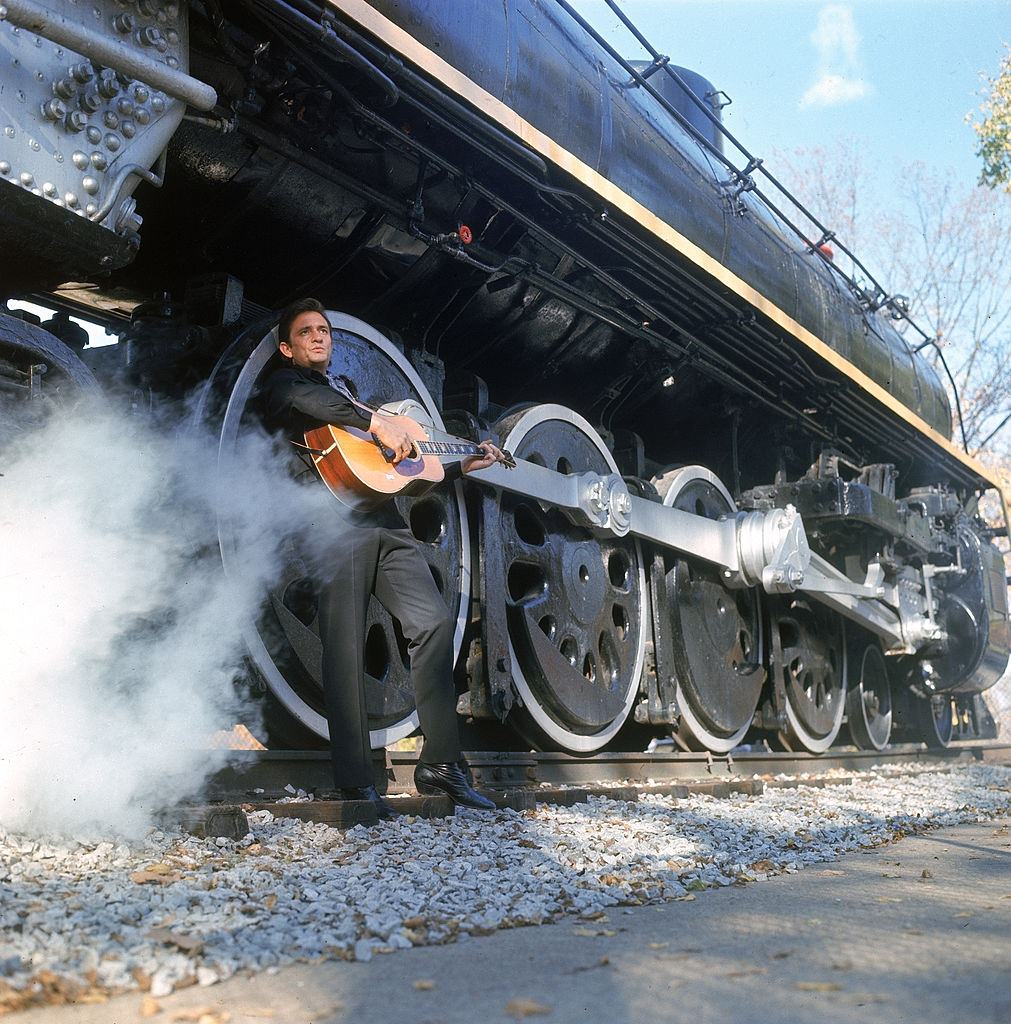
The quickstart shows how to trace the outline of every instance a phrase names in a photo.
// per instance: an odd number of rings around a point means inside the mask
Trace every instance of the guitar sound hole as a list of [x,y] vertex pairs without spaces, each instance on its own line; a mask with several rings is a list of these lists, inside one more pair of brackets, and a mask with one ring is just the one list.
[[421,543],[437,544],[441,541],[445,534],[447,526],[444,507],[437,501],[432,499],[423,499],[415,502],[411,507],[409,514],[409,522],[412,533]]

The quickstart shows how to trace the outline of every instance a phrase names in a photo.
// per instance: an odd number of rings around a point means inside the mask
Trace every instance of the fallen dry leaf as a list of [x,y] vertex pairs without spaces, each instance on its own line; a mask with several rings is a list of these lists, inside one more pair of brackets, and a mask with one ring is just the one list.
[[775,865],[770,861],[766,859],[762,859],[755,862],[751,865],[751,869],[756,872],[767,873],[775,869]]
[[552,1013],[552,1008],[527,998],[514,998],[507,1003],[505,1009],[506,1014],[518,1020],[537,1015],[544,1015]]
[[836,991],[841,991],[843,986],[837,983],[831,982],[796,982],[795,986],[798,990],[805,991],[827,992]]
[[675,901],[692,901],[696,898],[693,893],[688,893],[684,895],[676,898],[675,897]]
[[162,1009],[157,1000],[150,996],[145,996],[140,1007],[140,1015],[144,1018],[150,1018],[160,1013]]
[[612,937],[617,934],[617,930],[607,929],[591,929],[583,927],[576,927],[572,930],[574,935],[586,937]]
[[174,872],[157,872],[149,869],[134,872],[130,875],[130,879],[135,883],[141,885],[145,884],[166,885],[182,880],[182,875]]
[[176,1011],[171,1020],[175,1022],[192,1022],[192,1024],[227,1024],[231,1019],[231,1015],[228,1011],[216,1010],[212,1007],[203,1007],[186,1010]]
[[422,979],[414,981],[413,986],[417,991],[432,991],[435,987],[435,982],[430,980]]
[[656,950],[668,948],[669,946],[669,942],[652,942],[648,944],[648,948]]
[[902,898],[885,896],[881,896],[877,898],[877,902],[882,903],[895,903],[902,902]]
[[148,930],[147,937],[159,942],[174,946],[186,953],[195,954],[200,952],[204,946],[204,941],[163,927],[156,927]]
[[925,880],[934,878],[933,874],[930,870],[925,868],[922,872],[920,877]]

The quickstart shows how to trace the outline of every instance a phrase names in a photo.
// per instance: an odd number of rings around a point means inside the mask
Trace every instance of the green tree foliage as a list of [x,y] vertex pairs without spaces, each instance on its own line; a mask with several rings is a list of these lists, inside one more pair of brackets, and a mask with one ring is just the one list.
[[977,154],[982,161],[981,183],[992,188],[1001,188],[1011,194],[1011,46],[1009,46],[996,77],[987,80],[989,93],[980,110],[981,117],[973,122],[973,127],[979,139]]

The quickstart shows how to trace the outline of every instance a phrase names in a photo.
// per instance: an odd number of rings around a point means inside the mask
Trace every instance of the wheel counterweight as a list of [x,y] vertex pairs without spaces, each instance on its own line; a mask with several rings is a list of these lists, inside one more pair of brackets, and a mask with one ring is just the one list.
[[[647,617],[644,605],[645,579],[639,543],[631,538],[598,537],[571,522],[564,514],[517,495],[501,495],[500,527],[506,577],[506,619],[514,685],[519,699],[511,714],[511,722],[533,745],[586,754],[601,748],[616,734],[628,716],[638,691],[645,652]],[[516,456],[563,473],[616,473],[617,467],[605,444],[586,420],[562,406],[545,405],[508,414],[495,426],[503,445]]]
[[[286,744],[325,740],[328,735],[321,681],[321,643],[318,630],[318,596],[305,562],[293,544],[288,550],[282,577],[266,596],[260,620],[247,626],[246,638],[251,659],[269,694],[266,713],[268,734]],[[415,498],[397,497],[397,506],[412,532],[456,623],[453,661],[459,654],[470,601],[470,554],[466,512],[459,484]],[[335,335],[330,371],[354,379],[364,402],[377,405],[390,400],[411,399],[422,406],[437,428],[444,427],[438,407],[411,364],[391,342],[368,324],[342,313],[327,312]],[[410,734],[418,725],[406,641],[387,611],[373,598],[368,611],[364,637],[367,703],[372,746],[379,747]],[[275,366],[276,332],[235,342],[246,351],[228,351],[218,364],[210,384],[221,389],[223,382],[214,378],[228,373],[227,366],[242,366],[230,388],[221,428],[220,458],[228,459],[242,431],[255,427],[254,397],[258,384]],[[226,572],[231,558],[242,557],[223,523],[221,546]]]

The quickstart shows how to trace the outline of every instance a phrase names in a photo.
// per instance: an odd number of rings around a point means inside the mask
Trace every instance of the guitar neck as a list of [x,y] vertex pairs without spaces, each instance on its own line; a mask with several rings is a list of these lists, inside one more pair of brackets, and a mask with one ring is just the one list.
[[422,454],[440,456],[454,457],[458,456],[483,455],[482,449],[478,445],[468,442],[448,442],[427,440],[415,442],[416,447]]

